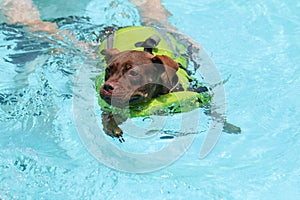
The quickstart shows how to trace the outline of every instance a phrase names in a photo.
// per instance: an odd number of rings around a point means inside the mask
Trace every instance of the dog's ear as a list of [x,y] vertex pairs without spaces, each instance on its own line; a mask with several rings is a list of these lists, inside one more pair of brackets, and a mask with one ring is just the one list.
[[169,57],[164,55],[157,55],[152,58],[152,61],[159,69],[160,70],[164,71],[167,76],[169,80],[172,80],[174,76],[175,76],[177,71],[179,67],[178,63],[177,63]]
[[105,55],[105,60],[107,64],[109,63],[112,58],[116,55],[120,53],[120,51],[118,49],[114,48],[110,49],[105,49],[100,52],[102,53],[100,54]]

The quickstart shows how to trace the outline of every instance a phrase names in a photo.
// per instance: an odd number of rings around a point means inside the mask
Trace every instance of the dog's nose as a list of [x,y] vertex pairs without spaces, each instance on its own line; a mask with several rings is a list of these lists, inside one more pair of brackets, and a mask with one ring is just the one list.
[[105,83],[103,87],[104,89],[105,90],[108,92],[110,92],[114,90],[114,86],[112,84],[108,83],[106,83],[106,85]]

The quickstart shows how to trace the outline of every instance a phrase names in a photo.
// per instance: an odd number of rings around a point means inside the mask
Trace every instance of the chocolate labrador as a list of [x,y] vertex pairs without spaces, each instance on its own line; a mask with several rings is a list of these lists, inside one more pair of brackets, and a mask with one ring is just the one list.
[[[105,79],[105,84],[101,87],[100,96],[108,103],[121,108],[130,105],[147,101],[160,95],[168,93],[172,91],[177,91],[181,89],[176,72],[179,67],[177,63],[167,56],[154,56],[148,52],[134,51],[130,51],[120,52],[116,49],[112,49],[103,51],[107,63]],[[31,0],[3,0],[1,6],[2,11],[8,23],[21,23],[26,24],[31,31],[41,31],[48,32],[56,35],[58,39],[64,39],[60,35],[64,35],[75,42],[79,48],[88,49],[91,44],[85,45],[81,42],[76,42],[75,36],[71,36],[67,30],[59,31],[58,27],[55,23],[45,22],[40,19],[40,14],[37,8]],[[139,8],[142,23],[147,26],[158,26],[175,33],[180,31],[168,23],[168,18],[170,14],[161,3],[160,0],[147,0],[143,1],[135,0],[129,0]],[[122,136],[122,131],[118,126],[124,119],[119,118],[109,113],[103,113],[103,123],[105,131],[108,135],[119,138]],[[224,128],[229,130],[229,132],[239,133],[241,129],[225,122]],[[200,49],[201,47],[188,38],[190,37],[183,37],[196,49]]]
[[[157,55],[155,56],[145,51],[127,50],[129,51],[120,52],[116,49],[107,49],[102,51],[102,54],[104,54],[107,65],[105,71],[105,82],[101,88],[100,91],[101,98],[105,100],[108,104],[122,108],[126,106],[149,101],[150,100],[163,94],[166,94],[172,91],[177,91],[182,89],[176,73],[179,67],[179,65],[169,57],[164,55]],[[103,124],[105,133],[113,137],[122,137],[122,131],[117,125],[123,121],[114,118],[111,113],[104,112],[103,115]]]
[[[174,86],[178,86],[178,79],[176,72],[178,69],[178,64],[169,57],[164,55],[156,55],[156,56],[144,51],[131,50],[123,52],[119,52],[117,49],[103,50],[102,52],[106,57],[107,66],[105,70],[105,84],[101,87],[100,92],[101,97],[108,103],[118,107],[123,107],[127,104],[132,105],[137,103],[146,102],[153,98],[160,96],[158,95],[169,93],[170,89],[175,90]],[[114,98],[112,102],[112,97]]]

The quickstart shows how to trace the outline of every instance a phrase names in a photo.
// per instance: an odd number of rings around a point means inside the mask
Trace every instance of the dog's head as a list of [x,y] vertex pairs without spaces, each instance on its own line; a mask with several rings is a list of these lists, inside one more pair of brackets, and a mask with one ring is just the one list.
[[105,71],[105,82],[101,88],[100,91],[101,98],[113,106],[122,107],[148,101],[151,99],[160,95],[168,93],[173,86],[178,83],[178,79],[176,72],[178,69],[178,64],[169,57],[162,55],[153,56],[152,54],[142,51],[137,51],[133,50],[120,52],[116,49],[107,49],[102,51],[102,54],[104,54],[107,65]]

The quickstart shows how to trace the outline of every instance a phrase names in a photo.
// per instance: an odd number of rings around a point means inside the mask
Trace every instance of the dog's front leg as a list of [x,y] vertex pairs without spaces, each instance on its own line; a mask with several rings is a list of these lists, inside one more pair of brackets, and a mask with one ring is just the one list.
[[115,138],[118,138],[120,142],[124,142],[124,140],[122,136],[123,134],[123,132],[118,125],[127,120],[118,115],[114,114],[113,114],[110,112],[103,112],[102,115],[102,121],[104,132],[108,135]]

